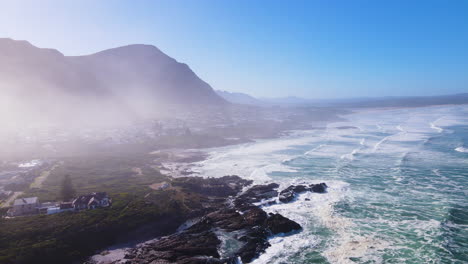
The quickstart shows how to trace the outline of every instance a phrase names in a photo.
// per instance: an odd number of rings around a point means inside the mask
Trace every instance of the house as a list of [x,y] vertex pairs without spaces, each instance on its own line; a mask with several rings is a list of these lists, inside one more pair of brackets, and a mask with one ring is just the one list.
[[93,209],[95,208],[102,207],[106,207],[110,205],[110,200],[105,192],[96,192],[89,194],[80,196],[74,200],[73,199],[72,205],[75,210]]
[[58,206],[57,205],[57,203],[53,202],[44,202],[46,203],[41,203],[39,207],[38,206],[39,214],[47,214],[49,209],[49,208],[54,207]]
[[47,208],[46,214],[54,214],[68,211],[72,211],[75,210],[71,202],[63,202],[58,205],[59,206],[54,206]]
[[13,207],[6,213],[10,216],[19,216],[24,215],[37,214],[39,211],[40,204],[38,198],[39,197],[31,197],[27,198],[23,198],[17,199],[14,202]]
[[60,203],[60,204],[53,206],[47,208],[46,213],[47,214],[54,214],[68,211],[72,211],[75,210],[72,205],[72,203]]
[[61,204],[60,202],[59,208],[62,210],[70,210],[74,209],[72,203],[70,202],[62,202]]

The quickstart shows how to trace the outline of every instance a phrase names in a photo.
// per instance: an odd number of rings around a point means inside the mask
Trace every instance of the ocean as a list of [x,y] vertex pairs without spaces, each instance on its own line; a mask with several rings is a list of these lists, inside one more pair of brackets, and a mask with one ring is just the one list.
[[194,165],[193,170],[204,176],[219,177],[226,175],[236,175],[253,180],[257,183],[278,182],[283,189],[292,184],[325,182],[329,187],[326,194],[308,193],[301,194],[295,201],[285,204],[266,205],[262,208],[268,212],[277,212],[301,224],[303,231],[289,236],[277,236],[270,239],[271,247],[252,263],[468,263],[468,105],[394,109],[362,110],[343,116],[344,121],[326,124],[317,124],[317,129],[306,131],[292,131],[288,136],[221,148],[209,149],[209,158]]

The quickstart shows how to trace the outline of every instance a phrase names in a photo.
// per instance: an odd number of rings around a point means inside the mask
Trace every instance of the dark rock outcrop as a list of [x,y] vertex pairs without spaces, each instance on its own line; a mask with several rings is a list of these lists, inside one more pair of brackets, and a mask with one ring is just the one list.
[[278,192],[276,189],[280,186],[276,183],[272,183],[267,185],[255,185],[240,195],[235,199],[234,204],[240,210],[246,210],[253,206],[252,204],[259,202],[263,200],[270,199],[278,196]]
[[210,196],[225,197],[237,195],[241,191],[243,187],[248,186],[253,183],[252,181],[243,179],[235,175],[226,176],[219,178],[212,178],[190,177],[176,178],[170,183],[174,186],[185,188],[188,191],[192,192],[196,192],[203,195]]
[[317,184],[312,184],[308,186],[302,185],[292,185],[280,192],[279,197],[279,201],[285,203],[287,203],[293,201],[297,195],[298,194],[303,193],[309,191],[318,193],[322,193],[326,192],[327,185],[324,183],[321,183]]
[[[186,229],[172,235],[161,238],[152,242],[148,242],[128,251],[125,257],[128,263],[210,263],[214,264],[223,263],[234,264],[239,257],[245,264],[258,257],[270,246],[268,239],[271,235],[286,234],[301,230],[301,225],[279,214],[267,213],[253,203],[279,196],[276,189],[280,186],[273,183],[266,185],[256,185],[236,197],[228,199],[224,204],[212,204],[213,208],[208,209],[206,214],[202,216],[200,220]],[[241,187],[251,183],[234,176],[226,177],[225,185],[216,179],[199,179],[201,178],[179,180],[180,186],[208,195],[220,196],[219,191],[229,186],[231,192],[226,192],[224,196],[233,192],[239,193]],[[281,192],[280,199],[288,199],[301,192],[310,191],[323,192],[326,188],[325,183],[307,186],[303,185],[291,186]],[[223,245],[219,237],[219,233],[228,233],[235,234],[234,238],[240,243],[240,247],[227,255],[221,256],[218,250]],[[212,188],[219,185],[221,189],[216,191]]]
[[292,201],[298,193],[306,192],[309,188],[303,185],[298,185],[296,186],[292,185],[294,186],[290,186],[284,190],[280,192],[279,199],[281,202],[286,203]]
[[271,214],[266,221],[266,225],[273,234],[286,233],[288,233],[292,231],[296,231],[301,229],[301,226],[297,223],[279,214]]
[[310,188],[312,192],[320,193],[324,193],[326,192],[326,188],[329,187],[324,183],[320,183],[318,184],[314,184],[310,185]]

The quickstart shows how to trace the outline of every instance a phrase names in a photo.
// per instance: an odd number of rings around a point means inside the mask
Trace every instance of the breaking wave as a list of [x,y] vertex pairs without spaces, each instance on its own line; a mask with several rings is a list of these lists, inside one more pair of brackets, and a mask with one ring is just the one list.
[[455,151],[463,153],[468,153],[468,148],[462,147],[457,147],[456,149],[455,147]]

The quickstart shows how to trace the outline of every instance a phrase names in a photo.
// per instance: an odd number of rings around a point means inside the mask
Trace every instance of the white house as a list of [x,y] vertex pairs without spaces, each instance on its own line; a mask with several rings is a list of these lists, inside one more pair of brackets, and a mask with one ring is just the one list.
[[38,198],[39,197],[31,197],[27,198],[23,198],[17,199],[14,202],[13,207],[6,213],[10,216],[17,216],[33,214],[37,214],[39,211],[40,204]]

